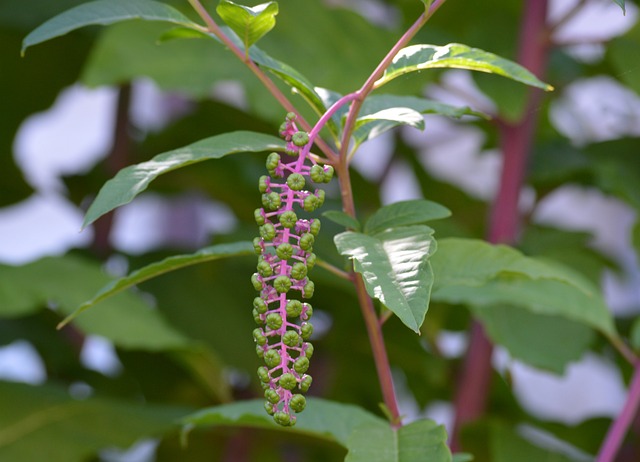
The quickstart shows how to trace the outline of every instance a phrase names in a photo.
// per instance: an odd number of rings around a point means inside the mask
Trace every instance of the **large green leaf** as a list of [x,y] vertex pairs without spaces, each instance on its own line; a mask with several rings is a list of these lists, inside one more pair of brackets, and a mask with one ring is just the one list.
[[66,34],[76,29],[91,25],[106,25],[125,20],[138,19],[153,21],[163,21],[191,28],[202,29],[174,8],[166,4],[150,0],[99,0],[77,6],[50,19],[31,32],[23,41],[22,54],[29,47]]
[[[58,258],[47,258],[19,267],[0,265],[0,316],[5,317],[27,316],[50,305],[63,316],[68,315],[111,280],[102,270],[98,264],[69,256]],[[170,326],[157,310],[153,310],[137,296],[132,293],[123,293],[105,302],[104,309],[91,312],[76,321],[76,325],[84,332],[107,337],[120,347],[138,349],[157,350],[183,348],[191,342]]]
[[248,49],[274,27],[276,22],[275,17],[278,13],[278,4],[272,1],[252,7],[243,6],[227,0],[221,0],[216,10],[217,12],[224,21],[241,39],[245,48]]
[[352,258],[355,271],[362,275],[368,294],[377,299],[397,315],[406,326],[418,333],[428,309],[431,287],[433,283],[433,273],[428,259],[436,251],[436,243],[432,236],[433,230],[425,225],[416,225],[388,229],[372,236],[350,231],[335,235],[334,241],[340,254]]
[[216,406],[199,411],[183,419],[186,431],[195,428],[216,425],[254,427],[290,432],[296,434],[304,434],[334,442],[346,447],[350,436],[356,428],[365,425],[371,428],[385,428],[389,425],[380,418],[354,405],[338,403],[318,398],[308,397],[306,410],[297,416],[297,421],[294,427],[285,428],[274,423],[273,419],[264,412],[264,400],[251,400]]
[[355,429],[348,442],[348,452],[345,462],[452,462],[452,456],[447,444],[447,436],[445,428],[429,420],[421,420],[396,429],[389,427],[363,425]]
[[535,367],[562,374],[569,362],[580,360],[594,338],[594,331],[589,327],[563,317],[536,314],[529,310],[517,306],[495,305],[485,305],[478,308],[473,309],[474,314],[482,323],[492,342],[505,347],[513,358],[518,359]]
[[253,132],[238,131],[211,137],[181,148],[157,155],[149,161],[127,167],[119,171],[115,177],[107,182],[102,188],[87,212],[83,226],[87,226],[106,213],[133,200],[136,196],[146,189],[150,182],[160,175],[202,161],[221,158],[227,155],[250,152],[260,152],[270,150],[284,150],[284,143],[276,137]]
[[50,386],[35,387],[22,384],[0,382],[0,395],[2,399],[2,411],[0,415],[0,460],[15,462],[30,462],[45,459],[50,462],[67,462],[88,460],[99,450],[106,447],[128,447],[140,438],[159,435],[176,427],[178,419],[188,413],[188,409],[166,406],[152,405],[98,398],[89,398],[81,400],[71,398],[66,390]]
[[366,234],[375,234],[383,231],[388,228],[419,224],[448,217],[452,214],[447,208],[437,203],[426,200],[409,200],[394,203],[383,207],[376,211],[368,220],[365,225],[364,230]]
[[472,70],[500,75],[515,80],[519,82],[549,91],[554,88],[541,81],[523,67],[511,61],[488,52],[461,44],[452,43],[444,46],[426,45],[413,45],[400,50],[382,76],[374,85],[379,87],[404,74],[432,68],[455,68]]
[[192,254],[172,256],[158,262],[155,262],[137,270],[126,276],[112,281],[106,285],[96,294],[90,300],[86,301],[60,323],[62,327],[81,313],[93,306],[135,285],[168,272],[192,265],[231,256],[254,255],[254,250],[251,242],[238,242],[236,243],[215,245],[203,248]]

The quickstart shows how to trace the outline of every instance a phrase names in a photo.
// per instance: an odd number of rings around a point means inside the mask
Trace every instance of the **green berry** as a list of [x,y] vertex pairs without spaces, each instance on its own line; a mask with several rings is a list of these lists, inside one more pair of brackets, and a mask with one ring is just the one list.
[[277,412],[273,415],[274,421],[280,425],[285,426],[289,426],[291,422],[291,418],[290,415],[284,412],[280,411],[281,412]]
[[264,396],[267,401],[272,404],[276,404],[280,401],[280,397],[278,393],[274,390],[272,389],[268,389],[264,391]]
[[265,223],[265,224],[259,227],[259,232],[261,237],[266,241],[271,241],[275,237],[276,233],[274,225],[271,223]]
[[286,120],[289,121],[294,121],[296,118],[297,117],[295,113],[293,112],[288,112],[286,115]]
[[313,234],[309,233],[305,233],[300,237],[299,244],[300,248],[306,251],[312,251],[312,247],[315,241]]
[[287,243],[281,243],[276,249],[276,255],[282,260],[287,260],[292,257],[294,249],[293,248],[291,244]]
[[310,375],[306,375],[304,376],[303,376],[299,387],[302,392],[307,392],[310,387],[312,383],[312,378]]
[[256,222],[258,226],[264,225],[265,223],[265,217],[262,209],[259,208],[254,211],[254,217]]
[[275,330],[279,329],[282,325],[283,321],[281,317],[278,313],[270,313],[266,316],[265,321],[267,325],[270,329]]
[[324,170],[321,165],[316,164],[311,167],[309,175],[313,182],[317,183],[321,183],[324,182],[324,177],[325,175]]
[[294,394],[291,399],[289,405],[294,411],[298,413],[303,411],[305,409],[306,405],[306,400],[304,396],[300,394]]
[[312,334],[313,332],[313,325],[310,323],[303,323],[301,326],[301,335],[304,340],[308,340]]
[[316,208],[317,208],[321,207],[324,203],[325,199],[325,191],[320,189],[316,191],[317,203]]
[[296,332],[292,330],[288,330],[282,337],[282,341],[286,346],[291,347],[296,347],[300,344],[301,340],[301,339],[297,332]]
[[272,416],[275,414],[274,407],[271,403],[267,402],[264,403],[264,408],[267,413]]
[[309,143],[309,134],[303,131],[298,131],[292,135],[292,140],[293,144],[299,147],[302,147]]
[[331,165],[327,165],[324,169],[324,181],[325,183],[329,183],[333,177],[334,173],[334,169]]
[[268,367],[272,368],[278,366],[281,362],[281,358],[280,354],[274,349],[270,349],[264,353],[264,360]]
[[304,356],[297,358],[293,365],[294,370],[299,374],[303,374],[308,370],[309,366],[309,358],[305,356]]
[[279,194],[275,192],[269,192],[271,193],[266,193],[262,195],[262,203],[265,208],[272,211],[279,209],[281,205],[281,198]]
[[318,198],[311,194],[304,199],[303,204],[303,209],[308,212],[312,212],[318,208]]
[[291,271],[291,276],[292,278],[297,280],[301,280],[305,278],[307,274],[307,267],[304,263],[300,262],[297,262],[292,266]]
[[315,285],[310,279],[305,285],[302,292],[304,298],[312,298],[312,297],[314,293]]
[[288,145],[289,146],[285,147],[285,154],[289,156],[294,157],[298,156],[299,152],[298,153],[298,148],[293,148]]
[[291,287],[292,283],[289,277],[285,276],[279,276],[274,280],[273,285],[274,289],[275,288],[278,293],[284,293],[288,292]]
[[301,315],[304,319],[302,320],[308,320],[313,314],[313,309],[311,305],[307,303],[304,303],[303,306],[303,310]]
[[306,357],[310,359],[312,356],[314,352],[314,348],[312,344],[309,342],[304,342],[302,346],[303,351]]
[[255,308],[254,310],[253,308],[252,313],[254,320],[258,325],[262,325],[264,321],[263,320],[261,317],[261,315]]
[[259,328],[255,328],[253,332],[253,336],[257,344],[260,346],[267,344],[267,339],[264,334],[263,330]]
[[286,228],[292,228],[295,226],[298,219],[296,214],[292,211],[286,211],[279,216],[279,220],[283,227]]
[[268,367],[262,366],[258,368],[257,373],[259,380],[264,383],[268,383],[270,380],[269,372],[267,368]]
[[278,382],[281,387],[287,390],[292,390],[296,387],[297,383],[297,381],[294,375],[290,373],[285,373],[280,376],[279,381],[280,382]]
[[300,315],[302,311],[303,307],[303,305],[300,301],[296,300],[289,300],[286,305],[286,309],[287,317],[294,318]]
[[310,224],[310,231],[315,237],[319,234],[321,227],[321,223],[319,219],[313,219]]
[[260,260],[257,266],[257,270],[261,276],[266,277],[270,277],[273,273],[273,269],[270,264],[263,260]]
[[262,299],[259,297],[255,297],[253,303],[253,305],[257,312],[261,314],[266,313],[268,309],[267,303]]
[[267,170],[272,171],[276,169],[279,165],[280,161],[280,155],[274,152],[272,152],[267,158],[266,162],[266,166]]
[[268,191],[269,187],[269,177],[265,175],[264,175],[259,178],[259,190],[261,193],[265,193]]
[[258,345],[256,345],[256,353],[258,357],[262,359],[264,355],[264,349],[262,346]]
[[303,189],[306,183],[305,179],[301,174],[297,173],[292,173],[287,179],[287,184],[289,188],[295,191],[299,191]]
[[251,277],[251,281],[255,290],[260,291],[262,290],[263,286],[258,274],[259,273],[254,273]]
[[317,258],[315,254],[313,253],[309,253],[308,257],[307,255],[306,263],[308,271],[311,271],[315,265],[317,260]]
[[257,237],[253,239],[254,252],[258,255],[261,255],[262,253],[262,249],[261,242],[262,242],[260,238]]

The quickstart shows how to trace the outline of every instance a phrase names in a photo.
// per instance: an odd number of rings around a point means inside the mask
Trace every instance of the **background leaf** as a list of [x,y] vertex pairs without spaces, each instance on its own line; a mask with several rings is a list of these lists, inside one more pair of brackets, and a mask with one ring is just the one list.
[[103,186],[95,200],[87,212],[83,226],[87,226],[101,216],[116,208],[129,202],[148,187],[150,182],[162,174],[199,162],[212,159],[218,159],[228,155],[249,152],[258,152],[270,150],[284,150],[284,145],[281,140],[272,136],[252,132],[239,131],[211,137],[187,146],[157,155],[149,161],[127,167],[119,171],[117,175]]
[[385,71],[383,75],[376,83],[377,88],[404,74],[431,68],[455,68],[472,70],[500,75],[515,80],[519,82],[549,91],[553,89],[550,85],[543,83],[527,70],[518,64],[488,52],[461,44],[452,43],[444,46],[424,45],[413,45],[400,50],[389,67]]
[[388,229],[373,236],[352,232],[345,232],[335,236],[334,241],[340,254],[350,257],[353,261],[355,271],[361,274],[369,295],[379,300],[389,309],[394,312],[407,327],[418,333],[427,312],[433,278],[433,274],[428,259],[435,252],[436,244],[432,236],[433,230],[425,226],[418,225]]
[[381,232],[389,228],[418,224],[449,217],[451,213],[447,208],[437,203],[426,200],[409,200],[394,203],[383,207],[376,211],[367,221],[364,228],[364,232],[371,235]]
[[358,220],[342,211],[331,210],[323,213],[322,216],[337,224],[344,226],[346,228],[351,228],[359,232],[361,226]]
[[270,2],[250,7],[237,4],[228,0],[221,0],[216,9],[217,12],[227,25],[230,26],[242,41],[246,50],[248,49],[274,27],[276,22],[275,17],[278,13],[278,4],[275,2]]

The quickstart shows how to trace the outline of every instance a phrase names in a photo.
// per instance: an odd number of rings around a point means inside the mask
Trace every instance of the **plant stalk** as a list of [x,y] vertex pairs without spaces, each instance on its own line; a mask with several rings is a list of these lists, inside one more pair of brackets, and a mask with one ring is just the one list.
[[[531,89],[523,117],[516,123],[510,124],[503,121],[499,123],[503,162],[498,193],[492,207],[488,236],[489,242],[512,244],[518,240],[520,218],[518,210],[518,202],[524,179],[527,161],[536,124],[536,108],[541,96],[540,90]],[[466,424],[476,420],[484,414],[487,404],[492,372],[491,359],[493,348],[482,327],[478,322],[474,321],[471,331],[469,346],[454,399],[455,417],[451,445],[454,451],[460,450],[460,430]],[[545,38],[547,9],[547,0],[527,0],[524,7],[520,30],[518,62],[539,77],[545,72],[548,51]]]

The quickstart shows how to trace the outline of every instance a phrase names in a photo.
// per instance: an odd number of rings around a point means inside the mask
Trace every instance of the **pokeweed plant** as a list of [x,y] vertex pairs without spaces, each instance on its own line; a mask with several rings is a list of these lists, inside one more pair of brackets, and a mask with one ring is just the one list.
[[[442,46],[408,43],[446,1],[421,0],[425,10],[390,49],[359,89],[344,95],[316,88],[304,75],[258,48],[255,44],[276,25],[277,2],[270,2],[252,7],[221,0],[216,11],[226,26],[221,26],[199,0],[187,1],[204,24],[197,23],[170,5],[152,0],[102,0],[85,3],[47,21],[24,39],[22,50],[81,27],[135,19],[166,22],[175,26],[162,39],[196,38],[213,39],[228,48],[268,90],[287,115],[279,131],[283,141],[269,135],[247,131],[224,133],[156,156],[152,160],[124,168],[102,188],[86,215],[84,225],[88,226],[104,214],[135,199],[159,175],[199,162],[247,152],[266,152],[266,174],[257,179],[261,202],[254,215],[260,235],[251,243],[240,242],[230,246],[212,246],[194,254],[175,257],[147,266],[111,283],[59,324],[63,326],[93,305],[149,278],[202,261],[245,254],[253,248],[258,257],[256,272],[249,278],[258,295],[253,297],[253,317],[258,325],[253,331],[257,354],[264,363],[257,373],[264,392],[264,409],[280,427],[297,427],[308,434],[338,442],[348,449],[347,461],[427,460],[435,462],[472,460],[468,454],[451,454],[444,428],[427,419],[405,424],[400,412],[382,332],[383,323],[393,314],[414,333],[420,334],[431,300],[478,307],[514,305],[533,315],[555,315],[598,331],[634,363],[637,359],[620,338],[597,289],[570,270],[526,256],[507,246],[495,246],[473,239],[443,239],[436,244],[434,230],[425,223],[449,216],[446,207],[426,200],[395,203],[376,211],[362,226],[357,219],[349,167],[361,143],[401,124],[423,129],[423,114],[487,117],[480,112],[414,97],[371,94],[401,75],[430,69],[457,68],[496,74],[542,90],[553,89],[522,66],[488,52],[457,43]],[[358,298],[380,384],[386,422],[364,410],[303,395],[311,386],[312,325],[309,321],[314,310],[309,302],[315,287],[308,274],[316,264],[351,283]],[[316,186],[330,182],[335,172],[338,178],[342,211],[330,211],[324,216],[347,229],[333,237],[338,253],[352,260],[348,271],[342,270],[317,257],[313,247],[321,226],[317,210],[323,204],[326,192]],[[252,425],[266,426],[251,403],[238,403],[206,409],[183,420],[186,427],[229,423],[232,416],[252,414]],[[597,461],[611,461],[629,424],[627,417],[616,422]],[[275,77],[293,88],[319,117],[313,125],[271,79]],[[309,402],[307,413],[318,413],[308,421],[294,414],[303,411]],[[345,424],[336,428],[336,419]]]

